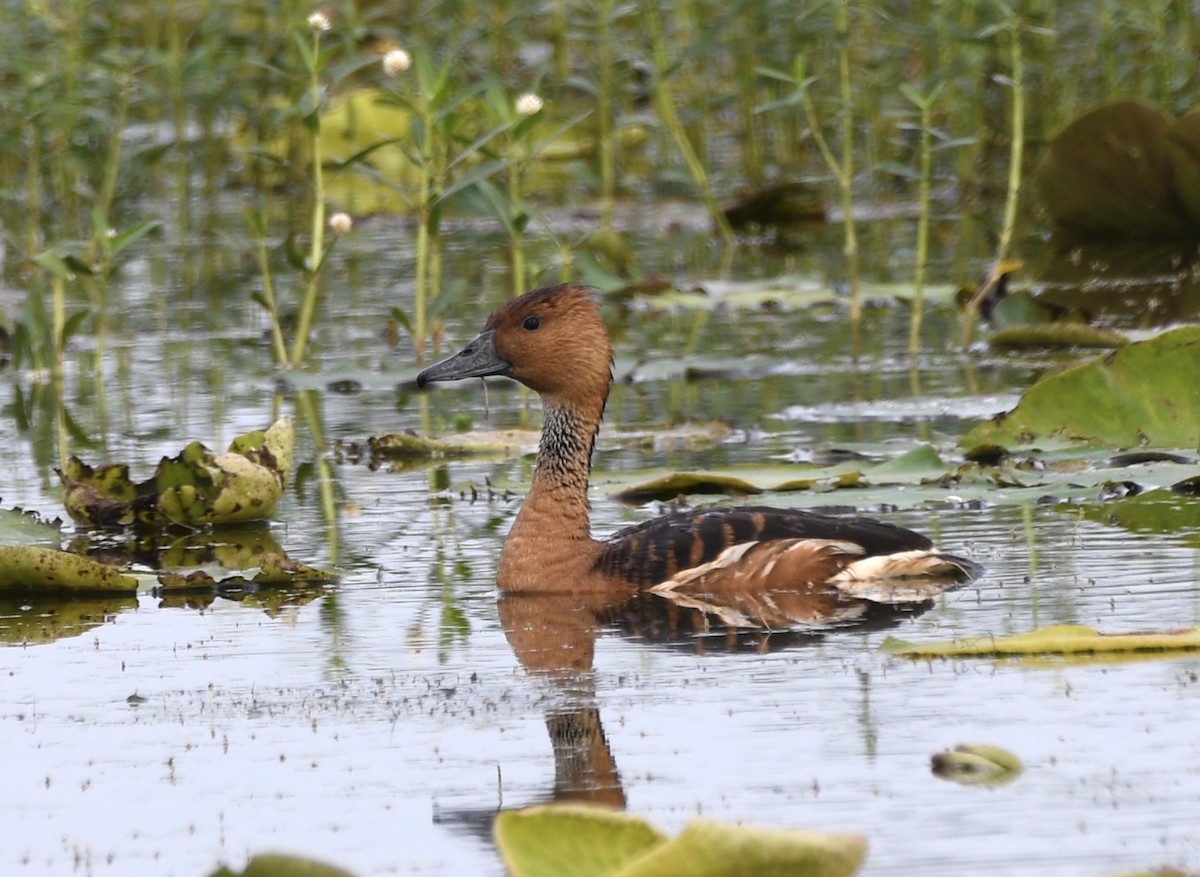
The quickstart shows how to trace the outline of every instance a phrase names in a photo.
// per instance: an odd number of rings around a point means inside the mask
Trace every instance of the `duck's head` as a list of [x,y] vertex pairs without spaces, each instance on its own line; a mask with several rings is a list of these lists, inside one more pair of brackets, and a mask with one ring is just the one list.
[[608,334],[597,308],[586,288],[572,283],[537,289],[506,303],[491,314],[482,332],[459,352],[423,370],[416,379],[419,388],[433,382],[500,375],[515,379],[549,400],[564,403],[574,400],[598,398],[603,405],[611,378],[612,354]]

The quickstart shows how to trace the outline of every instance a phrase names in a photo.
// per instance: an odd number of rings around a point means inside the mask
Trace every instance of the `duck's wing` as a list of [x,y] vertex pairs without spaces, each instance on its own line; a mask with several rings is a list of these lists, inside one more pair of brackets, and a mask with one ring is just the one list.
[[865,518],[837,517],[806,511],[749,506],[671,513],[619,531],[602,544],[602,551],[595,566],[597,572],[643,587],[649,587],[666,581],[679,573],[715,561],[727,550],[748,543],[769,543],[779,540],[826,540],[858,546],[860,557],[930,549],[932,543],[924,535],[887,523]]
[[825,626],[846,621],[863,614],[867,602],[895,605],[924,603],[970,577],[978,570],[971,562],[924,548],[867,557],[859,544],[844,541],[803,538],[741,543],[723,551],[716,559],[679,572],[648,590],[681,606],[697,609],[731,627],[756,627],[779,630],[798,626]]

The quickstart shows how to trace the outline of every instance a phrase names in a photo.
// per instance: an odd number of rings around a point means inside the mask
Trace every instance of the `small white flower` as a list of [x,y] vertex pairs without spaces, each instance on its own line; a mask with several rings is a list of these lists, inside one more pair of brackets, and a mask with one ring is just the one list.
[[390,76],[396,76],[408,70],[411,65],[411,58],[408,52],[402,49],[394,49],[389,51],[383,56],[382,63],[385,73]]
[[321,31],[326,31],[330,29],[331,23],[327,14],[321,11],[313,12],[308,18],[307,21],[308,26],[314,30]]
[[515,109],[518,115],[523,116],[530,116],[536,114],[543,108],[544,104],[543,100],[536,94],[532,93],[526,93],[518,98],[515,103]]
[[344,212],[333,213],[328,222],[329,227],[333,234],[338,235],[343,235],[350,231],[353,225],[353,221],[350,215]]
[[112,240],[117,238],[119,233],[116,228],[109,228],[106,232],[108,239]]

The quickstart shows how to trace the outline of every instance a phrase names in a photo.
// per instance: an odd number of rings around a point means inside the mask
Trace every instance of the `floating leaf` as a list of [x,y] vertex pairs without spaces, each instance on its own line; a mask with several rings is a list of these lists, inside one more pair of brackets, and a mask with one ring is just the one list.
[[967,447],[981,444],[1028,445],[1042,437],[1061,435],[1073,440],[1096,440],[1120,447],[1194,448],[1200,445],[1200,347],[1200,326],[1188,326],[1169,331],[1150,339],[1134,343],[1091,362],[1044,378],[1027,391],[1015,409],[971,430],[960,442]]
[[997,637],[986,636],[929,643],[912,643],[889,637],[880,647],[887,653],[911,658],[944,657],[1058,655],[1145,652],[1187,652],[1200,650],[1200,628],[1191,628],[1174,631],[1125,634],[1103,634],[1090,627],[1075,625],[1055,625],[1024,633]]
[[960,744],[952,749],[937,753],[931,757],[931,765],[934,775],[966,785],[998,785],[1012,781],[1022,770],[1021,760],[1009,751],[991,744]]
[[1051,323],[1014,325],[996,332],[988,341],[992,348],[1004,350],[1079,348],[1111,349],[1121,347],[1129,343],[1127,338],[1119,333],[1091,326],[1083,323],[1055,322]]
[[503,859],[513,877],[743,877],[844,877],[858,870],[866,851],[866,840],[857,834],[820,833],[738,826],[703,820],[692,821],[680,835],[670,841],[642,819],[616,811],[581,805],[548,805],[501,813],[495,821],[494,834]]
[[95,469],[72,456],[58,473],[66,488],[65,505],[72,519],[84,525],[163,527],[174,523],[191,527],[265,519],[270,516],[286,485],[292,461],[294,434],[290,418],[283,418],[266,430],[255,431],[236,438],[227,453],[217,456],[199,442],[192,442],[173,458],[162,458],[153,477],[136,484],[131,481],[126,464],[115,464]]
[[[810,466],[787,462],[734,469],[728,471],[670,472],[647,478],[643,473],[634,484],[619,488],[609,495],[618,502],[639,503],[657,500],[662,501],[686,495],[717,494],[737,497],[748,496],[770,491],[781,493],[822,489],[860,488],[870,484],[918,484],[939,479],[946,474],[946,467],[935,450],[930,445],[920,445],[895,458],[876,463],[864,458],[853,458],[826,466]],[[626,473],[604,473],[596,478],[597,485],[608,485],[626,478]]]
[[137,579],[122,574],[119,569],[66,551],[34,545],[0,545],[0,592],[15,593],[134,594],[137,590]]
[[733,496],[747,496],[763,492],[764,488],[758,487],[741,478],[715,473],[689,472],[675,472],[611,493],[611,498],[620,502],[639,503],[657,500],[668,500],[682,495],[697,494],[723,494]]
[[694,820],[677,837],[656,848],[619,873],[621,877],[846,877],[859,870],[868,845],[861,835],[846,833],[820,833],[730,825],[707,820]]
[[9,544],[42,544],[58,548],[61,543],[62,533],[60,521],[46,522],[36,513],[15,509],[0,510],[0,545]]
[[502,858],[512,877],[606,877],[617,874],[631,862],[665,842],[666,837],[640,818],[618,811],[583,805],[547,805],[500,813],[495,820],[493,831]]
[[509,430],[483,433],[461,433],[437,439],[424,437],[409,433],[391,434],[369,437],[367,445],[373,459],[451,459],[480,456],[485,457],[504,457],[536,448],[539,433],[531,430]]

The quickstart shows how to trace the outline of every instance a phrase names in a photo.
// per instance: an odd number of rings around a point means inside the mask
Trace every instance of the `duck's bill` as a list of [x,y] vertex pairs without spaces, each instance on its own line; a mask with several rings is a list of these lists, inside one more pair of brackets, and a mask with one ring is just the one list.
[[498,355],[495,345],[494,330],[489,330],[480,334],[459,352],[430,366],[419,373],[416,378],[417,387],[422,388],[433,382],[458,380],[475,377],[482,377],[507,374],[511,364]]

